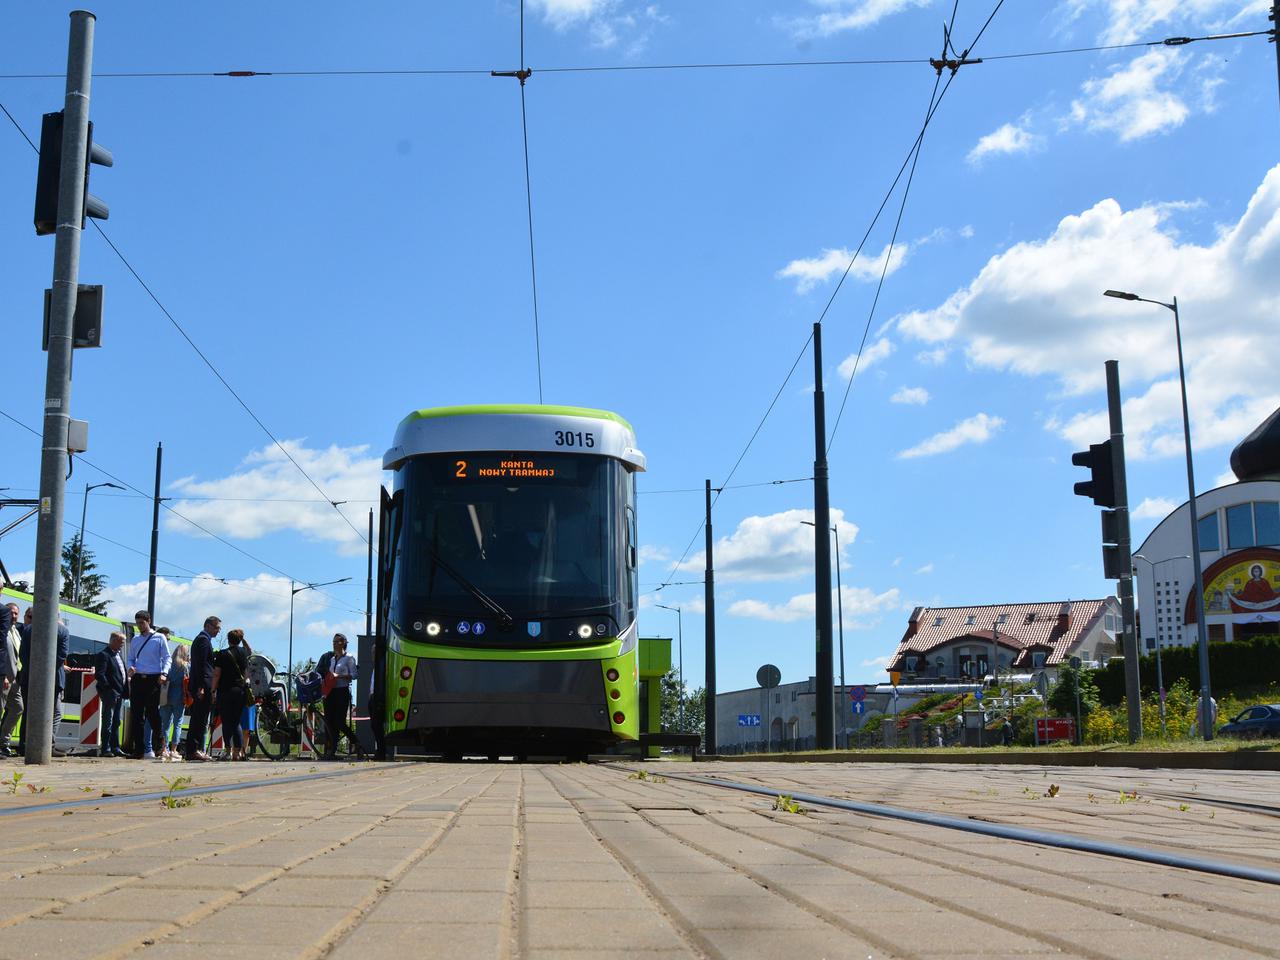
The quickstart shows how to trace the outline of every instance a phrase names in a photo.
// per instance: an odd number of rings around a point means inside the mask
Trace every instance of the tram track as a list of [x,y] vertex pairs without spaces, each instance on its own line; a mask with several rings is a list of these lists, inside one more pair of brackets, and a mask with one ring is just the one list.
[[[1116,843],[1048,830],[1020,827],[996,821],[973,819],[909,809],[881,803],[872,803],[768,786],[713,777],[667,772],[661,774],[668,779],[773,798],[784,792],[799,803],[943,829],[1127,860],[1276,885],[1280,885],[1280,870],[1174,853],[1130,844]],[[632,774],[633,769],[624,765],[607,763],[601,765]]]

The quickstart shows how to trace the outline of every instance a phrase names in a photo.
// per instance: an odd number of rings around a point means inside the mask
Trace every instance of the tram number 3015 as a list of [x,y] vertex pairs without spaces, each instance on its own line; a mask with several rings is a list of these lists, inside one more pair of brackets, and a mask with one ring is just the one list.
[[555,435],[555,446],[572,447],[576,446],[590,448],[595,447],[595,438],[593,432],[569,431],[556,430]]

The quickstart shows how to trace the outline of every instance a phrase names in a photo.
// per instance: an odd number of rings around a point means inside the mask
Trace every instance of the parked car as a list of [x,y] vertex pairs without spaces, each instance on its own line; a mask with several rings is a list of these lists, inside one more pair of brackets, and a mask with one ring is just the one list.
[[1219,729],[1219,735],[1241,737],[1246,738],[1280,736],[1280,704],[1256,705],[1247,708]]

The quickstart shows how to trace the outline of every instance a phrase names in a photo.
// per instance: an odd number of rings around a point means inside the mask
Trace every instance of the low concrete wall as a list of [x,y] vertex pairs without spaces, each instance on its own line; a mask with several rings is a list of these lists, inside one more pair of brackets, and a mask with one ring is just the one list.
[[725,761],[742,762],[904,763],[927,764],[994,764],[1087,767],[1112,767],[1257,771],[1280,771],[1280,750],[1205,752],[1168,752],[1133,750],[1062,751],[1050,749],[1030,750],[1002,750],[955,752],[940,750],[905,751],[893,750],[791,754],[761,754],[724,757]]

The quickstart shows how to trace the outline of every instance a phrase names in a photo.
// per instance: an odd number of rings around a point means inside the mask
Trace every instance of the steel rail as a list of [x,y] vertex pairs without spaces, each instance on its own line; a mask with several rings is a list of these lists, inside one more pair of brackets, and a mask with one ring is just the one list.
[[161,800],[170,796],[177,798],[235,791],[322,779],[331,779],[366,772],[375,768],[365,767],[351,770],[313,773],[284,777],[224,784],[214,784],[200,787],[192,786],[173,792],[166,790],[134,794],[113,794],[92,798],[6,808],[0,808],[0,817],[14,816],[22,814],[57,813],[72,809],[123,803]]
[[[781,790],[717,778],[664,772],[664,778],[734,790],[773,798],[784,793],[797,802],[992,837],[1235,878],[1280,885],[1280,871],[1209,859],[1185,856],[1124,844],[1112,843],[1048,831],[966,819],[885,805],[833,798],[820,795]],[[605,764],[618,769],[631,770],[620,765]]]

